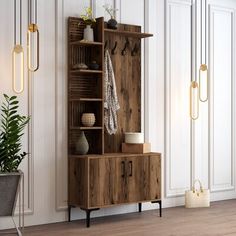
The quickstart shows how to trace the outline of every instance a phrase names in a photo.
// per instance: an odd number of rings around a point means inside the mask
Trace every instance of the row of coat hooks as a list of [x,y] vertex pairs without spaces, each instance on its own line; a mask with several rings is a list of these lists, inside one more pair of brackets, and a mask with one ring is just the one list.
[[[133,47],[131,47],[131,44],[129,40],[127,38],[126,41],[124,45],[122,50],[121,51],[121,55],[124,56],[127,54],[128,49],[132,50],[131,51],[131,56],[136,56],[139,51],[141,47],[140,43],[135,43]],[[114,45],[111,49],[111,54],[113,55],[117,53],[117,49],[118,43],[119,42],[115,41]],[[108,40],[106,40],[104,46],[104,53],[108,48]]]

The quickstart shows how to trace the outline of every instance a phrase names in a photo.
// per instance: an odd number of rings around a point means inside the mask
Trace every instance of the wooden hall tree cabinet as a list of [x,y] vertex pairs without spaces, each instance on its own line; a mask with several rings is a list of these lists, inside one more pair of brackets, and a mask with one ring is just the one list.
[[[124,132],[141,132],[141,39],[152,36],[151,34],[141,33],[141,27],[132,25],[120,24],[117,30],[111,30],[106,28],[106,24],[102,18],[98,18],[93,26],[95,42],[87,42],[81,41],[83,37],[84,22],[79,18],[69,17],[68,22],[68,196],[69,222],[71,219],[71,211],[72,207],[79,207],[87,213],[87,228],[90,224],[90,212],[101,208],[124,204],[137,203],[140,211],[143,202],[159,203],[161,217],[161,153],[133,154],[121,153],[121,145],[123,140]],[[118,113],[118,129],[116,135],[109,135],[104,128],[104,105],[104,84],[103,80],[104,70],[104,54],[105,50],[109,50],[115,75],[118,99],[121,107]],[[84,132],[89,144],[89,152],[85,155],[78,155],[76,152],[76,142],[82,130]],[[83,127],[81,120],[82,113],[94,113],[97,121],[93,127]],[[89,65],[94,59],[99,66],[99,70],[85,70],[76,68],[78,64],[83,63]]]

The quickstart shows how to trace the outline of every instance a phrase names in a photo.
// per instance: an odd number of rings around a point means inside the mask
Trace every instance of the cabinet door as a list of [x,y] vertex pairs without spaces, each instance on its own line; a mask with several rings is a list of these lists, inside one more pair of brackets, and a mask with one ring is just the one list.
[[146,156],[131,157],[127,158],[127,202],[138,202],[150,200],[160,199],[161,195],[161,169],[160,156],[156,155],[157,156],[151,155],[153,156]]
[[97,207],[116,204],[125,202],[126,195],[125,178],[125,158],[119,158],[113,157],[115,158],[103,158],[91,159],[89,163],[89,204],[90,207]]

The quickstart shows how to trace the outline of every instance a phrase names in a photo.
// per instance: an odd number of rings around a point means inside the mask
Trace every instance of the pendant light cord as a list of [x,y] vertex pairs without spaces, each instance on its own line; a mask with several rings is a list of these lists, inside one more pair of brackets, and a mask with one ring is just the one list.
[[202,20],[203,16],[203,0],[201,0],[201,64],[203,64],[203,54],[202,56],[203,52],[203,18]]
[[14,45],[16,45],[16,0],[14,0]]
[[[17,20],[17,13],[16,13],[17,11],[16,0],[14,0],[14,45],[18,44],[17,43],[17,34],[16,30]],[[19,14],[20,14],[19,29],[20,33],[19,31],[19,44],[22,45],[22,0],[19,0],[20,5],[20,9]]]
[[205,0],[205,64],[207,64],[207,0]]
[[[37,12],[37,7],[38,3],[37,0],[34,0],[34,12],[32,10],[32,0],[28,0],[28,17],[29,15],[28,20],[28,25],[33,24],[31,23],[37,24],[37,17],[38,19]],[[33,22],[33,17],[32,17],[34,14],[34,20]],[[33,12],[33,14],[31,13]]]
[[[207,0],[201,0],[201,64],[208,64],[206,63],[207,59],[207,47],[206,49],[207,43]],[[203,54],[202,56],[203,52],[203,16],[204,14],[205,32],[204,43],[205,51],[204,60],[206,61],[203,61]],[[203,5],[204,5],[203,1],[205,1],[205,10],[203,15]]]

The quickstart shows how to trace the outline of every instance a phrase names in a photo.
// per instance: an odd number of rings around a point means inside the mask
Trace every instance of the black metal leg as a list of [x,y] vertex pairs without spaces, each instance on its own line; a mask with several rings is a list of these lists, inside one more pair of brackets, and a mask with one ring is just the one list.
[[86,213],[86,226],[87,228],[90,227],[90,210],[87,210]]
[[151,203],[159,203],[159,214],[161,218],[162,216],[162,201],[160,200],[156,201],[152,201]]
[[161,200],[157,203],[159,203],[159,212],[161,218],[162,216],[162,201]]
[[91,211],[99,210],[100,208],[89,209],[81,208],[82,211],[83,209],[86,213],[86,226],[87,228],[90,227],[90,215]]
[[71,222],[71,206],[69,204],[68,209],[68,222]]
[[68,205],[68,222],[71,222],[71,209],[76,207],[72,205]]
[[139,211],[140,212],[142,212],[142,203],[138,203]]

